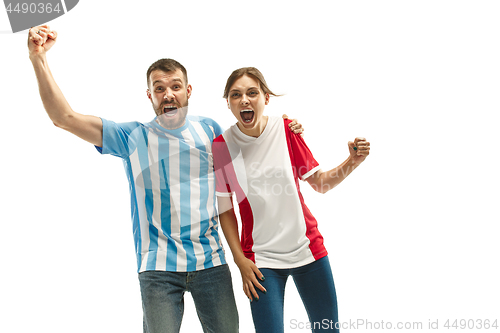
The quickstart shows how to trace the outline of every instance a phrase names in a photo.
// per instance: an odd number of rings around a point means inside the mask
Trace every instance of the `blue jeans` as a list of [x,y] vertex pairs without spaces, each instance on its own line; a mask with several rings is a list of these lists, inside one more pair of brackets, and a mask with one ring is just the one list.
[[[259,269],[266,279],[261,283],[266,289],[268,293],[265,294],[258,290],[259,300],[252,300],[251,307],[256,333],[280,333],[284,332],[283,312],[284,308],[284,295],[286,282],[289,276],[292,276],[301,298],[308,314],[310,326],[313,332],[340,332],[336,327],[338,320],[338,315],[337,302],[335,288],[330,265],[328,257],[324,257],[314,262],[300,267],[289,269],[273,269],[265,268]],[[293,327],[298,323],[291,322],[289,327]]]
[[144,333],[179,333],[184,309],[184,295],[186,291],[191,292],[199,319],[205,333],[238,333],[238,317],[229,268],[226,264],[220,266],[193,272],[180,272],[148,271],[140,273],[139,277],[144,315]]

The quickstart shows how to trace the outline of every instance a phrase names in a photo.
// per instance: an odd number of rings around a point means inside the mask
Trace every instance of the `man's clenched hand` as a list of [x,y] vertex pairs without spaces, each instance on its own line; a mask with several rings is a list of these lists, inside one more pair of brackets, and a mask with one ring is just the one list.
[[29,55],[31,59],[35,57],[42,56],[55,44],[57,36],[57,32],[50,30],[49,26],[45,25],[33,27],[29,30],[28,41]]

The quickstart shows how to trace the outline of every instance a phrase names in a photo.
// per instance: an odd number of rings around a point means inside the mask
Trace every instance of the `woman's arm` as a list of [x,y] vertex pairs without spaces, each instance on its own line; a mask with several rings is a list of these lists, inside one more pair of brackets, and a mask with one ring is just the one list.
[[357,137],[354,142],[348,142],[348,145],[350,153],[349,157],[341,164],[335,168],[325,172],[326,171],[319,170],[315,173],[306,179],[313,189],[321,193],[325,193],[332,189],[339,184],[355,169],[364,161],[369,154],[370,147],[370,143],[366,141],[366,139]]
[[247,297],[252,301],[253,297],[258,300],[258,295],[255,289],[255,286],[265,293],[266,289],[259,283],[258,279],[263,280],[263,275],[252,261],[244,256],[244,255],[239,238],[238,226],[232,203],[232,197],[222,197],[218,196],[217,198],[219,210],[219,221],[225,237],[233,255],[234,260],[240,271],[243,283],[243,289]]

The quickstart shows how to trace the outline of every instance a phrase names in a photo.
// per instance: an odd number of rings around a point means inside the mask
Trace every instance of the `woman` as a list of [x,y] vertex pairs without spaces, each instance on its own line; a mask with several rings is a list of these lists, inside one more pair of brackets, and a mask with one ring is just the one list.
[[[324,193],[336,186],[364,161],[369,154],[370,144],[364,138],[356,138],[354,142],[348,142],[350,156],[338,167],[326,172],[322,171],[300,135],[296,135],[285,129],[290,121],[263,115],[271,95],[276,96],[268,87],[263,76],[256,68],[249,67],[235,70],[228,79],[224,94],[229,108],[238,122],[213,141],[213,153],[216,172],[216,193],[218,197],[220,223],[235,261],[241,272],[244,292],[251,301],[252,316],[257,333],[266,332],[276,333],[284,331],[283,312],[285,284],[288,276],[292,276],[307,311],[313,332],[324,331],[339,332],[335,325],[338,321],[336,295],[332,274],[322,236],[318,230],[316,221],[304,203],[299,187],[298,179],[306,180],[317,192]],[[242,224],[241,242],[239,238],[238,226],[231,199],[233,191],[237,196]]]

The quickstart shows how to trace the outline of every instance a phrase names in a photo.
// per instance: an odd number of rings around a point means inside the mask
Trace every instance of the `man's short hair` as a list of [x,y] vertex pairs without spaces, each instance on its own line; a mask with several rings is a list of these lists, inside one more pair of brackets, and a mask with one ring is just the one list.
[[149,88],[150,82],[150,75],[153,71],[158,70],[160,70],[164,72],[168,72],[175,71],[179,68],[181,70],[184,76],[185,82],[186,87],[188,84],[187,72],[183,65],[178,62],[177,61],[172,59],[171,59],[166,58],[155,61],[149,68],[147,72],[147,83]]

